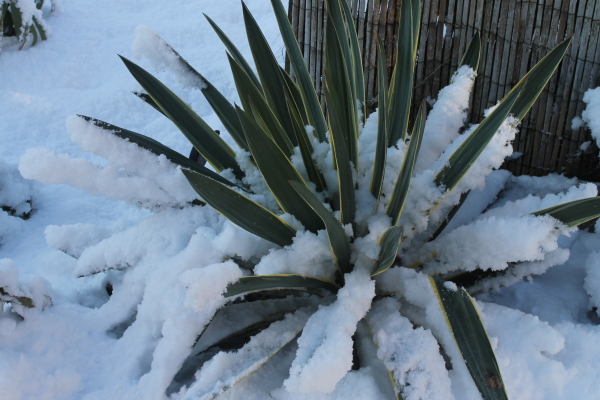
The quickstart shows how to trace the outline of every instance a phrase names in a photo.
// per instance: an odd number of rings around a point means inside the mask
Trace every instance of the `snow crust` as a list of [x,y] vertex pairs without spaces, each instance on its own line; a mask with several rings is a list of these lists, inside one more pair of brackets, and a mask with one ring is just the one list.
[[466,120],[468,113],[470,95],[474,82],[477,73],[469,67],[465,65],[458,69],[452,79],[452,83],[439,91],[438,97],[432,109],[428,114],[421,146],[415,167],[415,174],[419,174],[434,163],[447,147],[458,135]]
[[[410,319],[413,324],[417,324],[429,330],[442,346],[452,362],[452,370],[448,372],[452,385],[452,393],[455,398],[466,399],[482,399],[470,375],[449,327],[446,323],[446,319],[428,276],[406,268],[391,268],[384,274],[379,275],[376,280],[378,289],[384,292],[393,294],[402,304],[403,315]],[[438,369],[434,362],[432,367],[433,375]],[[444,383],[440,382],[441,387],[444,387]]]
[[338,383],[352,367],[352,336],[356,330],[356,324],[365,316],[371,305],[371,301],[375,295],[375,285],[366,272],[361,270],[357,270],[345,275],[346,285],[338,292],[336,301],[332,304],[321,308],[309,318],[298,341],[298,348],[295,359],[290,369],[290,377],[284,381],[284,385],[289,392],[309,395],[332,392]]
[[206,82],[198,75],[191,71],[189,66],[181,60],[177,53],[155,32],[149,27],[145,25],[139,25],[135,31],[135,38],[132,47],[133,56],[138,60],[144,57],[150,60],[155,69],[160,70],[168,69],[176,74],[180,84],[184,87],[203,89],[207,88]]
[[378,349],[377,354],[389,370],[393,373],[396,389],[403,388],[400,392],[403,399],[410,400],[416,400],[453,399],[450,379],[446,370],[445,363],[439,352],[439,345],[429,330],[425,330],[421,327],[415,329],[409,320],[398,312],[401,306],[396,299],[386,298],[374,303],[367,317],[367,320]]

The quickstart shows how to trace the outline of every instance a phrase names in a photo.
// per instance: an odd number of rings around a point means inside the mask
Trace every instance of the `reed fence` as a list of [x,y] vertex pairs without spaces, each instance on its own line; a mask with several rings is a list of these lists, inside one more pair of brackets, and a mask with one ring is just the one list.
[[[504,167],[518,175],[524,174],[538,176],[556,172],[589,180],[600,181],[598,149],[587,128],[572,129],[571,122],[575,116],[580,116],[585,106],[582,99],[586,90],[600,85],[599,71],[600,61],[600,0],[423,0],[421,29],[416,70],[413,106],[428,98],[434,99],[441,88],[448,84],[468,43],[476,30],[481,31],[482,51],[478,75],[472,95],[469,122],[477,123],[482,119],[484,110],[500,100],[520,78],[555,45],[572,35],[573,41],[561,65],[523,122],[518,136],[512,144],[520,157],[507,161]],[[390,76],[395,62],[395,46],[401,0],[348,0],[352,11],[362,51],[367,100],[372,106],[377,100],[376,64],[376,37],[381,36],[386,49],[388,72]],[[323,98],[323,41],[326,19],[324,0],[290,0],[288,14],[302,50],[318,94]],[[589,141],[590,146],[582,150],[582,144]],[[416,107],[410,115],[416,115]]]

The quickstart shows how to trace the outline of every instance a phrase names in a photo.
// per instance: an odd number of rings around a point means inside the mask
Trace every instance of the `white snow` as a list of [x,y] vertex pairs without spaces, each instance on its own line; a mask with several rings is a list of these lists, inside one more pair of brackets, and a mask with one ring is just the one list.
[[352,336],[356,329],[356,325],[365,315],[371,306],[371,301],[375,294],[375,286],[365,271],[357,270],[345,276],[346,284],[338,293],[336,301],[332,304],[321,308],[309,318],[298,341],[298,348],[295,359],[290,369],[290,377],[283,383],[289,392],[311,395],[321,393],[329,393],[333,391],[338,383],[352,367]]
[[581,128],[584,124],[588,126],[591,131],[592,136],[600,145],[600,117],[599,113],[600,107],[600,88],[596,88],[594,89],[590,89],[585,92],[583,98],[583,102],[586,103],[586,108],[582,113],[581,117],[575,117],[572,122],[572,129],[576,129]]
[[420,327],[415,329],[409,320],[398,312],[401,306],[397,300],[386,298],[375,303],[367,317],[368,322],[376,344],[378,348],[377,353],[378,357],[383,360],[388,370],[392,372],[396,383],[395,387],[400,391],[402,398],[407,400],[430,399],[453,399],[450,379],[446,370],[445,363],[439,352],[439,345],[429,330]]
[[204,89],[208,86],[197,74],[193,73],[168,44],[155,32],[149,26],[141,25],[134,30],[136,35],[132,47],[133,56],[139,60],[143,57],[149,59],[155,69],[160,70],[168,69],[176,74],[180,84],[184,87]]
[[451,142],[458,136],[460,128],[464,125],[467,116],[470,94],[475,80],[476,74],[469,66],[462,66],[456,73],[452,79],[452,83],[439,91],[437,100],[427,117],[421,147],[414,170],[415,174],[418,174],[433,164]]

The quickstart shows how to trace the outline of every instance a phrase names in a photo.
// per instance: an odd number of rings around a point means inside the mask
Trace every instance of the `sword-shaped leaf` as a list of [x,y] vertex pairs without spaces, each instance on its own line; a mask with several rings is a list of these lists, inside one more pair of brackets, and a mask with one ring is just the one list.
[[291,245],[297,231],[276,215],[255,202],[222,184],[200,174],[185,170],[184,174],[192,186],[201,197],[212,207],[235,224],[248,231],[264,239],[281,246]]
[[205,85],[201,90],[208,102],[227,131],[235,141],[238,146],[243,149],[249,151],[245,137],[234,107],[210,82],[202,77]]
[[[355,32],[353,24],[349,25],[343,15],[340,0],[326,0],[326,10],[329,18],[327,22],[333,24],[334,30],[337,36],[339,47],[341,51],[339,54],[341,56],[339,64],[343,66],[346,70],[346,75],[348,78],[347,84],[350,84],[352,96],[353,101],[357,99],[357,92],[355,76],[355,71],[353,67],[354,59],[352,55],[352,51],[350,45],[349,33],[350,29]],[[329,39],[326,38],[326,44]]]
[[403,228],[398,226],[393,226],[384,233],[380,239],[379,244],[381,248],[377,267],[371,275],[372,276],[382,273],[391,267],[397,256],[399,246],[402,240]]
[[301,196],[289,188],[288,180],[295,180],[305,184],[303,179],[286,156],[268,134],[244,111],[237,107],[238,114],[244,130],[252,155],[268,186],[283,211],[294,215],[309,231],[316,232],[324,227],[323,222],[311,207],[307,205]]
[[508,400],[499,368],[488,336],[472,299],[463,288],[453,290],[445,286],[445,281],[435,280],[430,277],[431,284],[440,302],[448,324],[458,347],[473,380],[484,400]]
[[420,106],[413,129],[409,145],[404,158],[402,166],[386,211],[386,214],[392,218],[392,225],[396,225],[400,217],[408,194],[416,160],[420,149],[426,120],[427,107],[424,100]]
[[139,92],[134,92],[136,91],[132,92],[132,93],[149,105],[162,114],[166,116],[162,110],[147,93]]
[[261,332],[272,324],[285,318],[286,311],[283,312],[279,312],[266,317],[260,321],[245,327],[227,336],[210,346],[207,350],[213,347],[218,347],[222,350],[228,351],[237,350],[247,343],[251,337]]
[[316,166],[312,156],[313,152],[313,148],[309,139],[301,118],[297,105],[290,94],[286,92],[286,100],[290,115],[294,126],[294,130],[305,167],[310,181],[314,183],[318,192],[323,192],[326,188],[326,183],[320,171]]
[[260,275],[243,277],[238,281],[229,285],[223,297],[232,297],[243,293],[266,290],[270,290],[282,288],[324,289],[336,294],[339,286],[333,282],[323,279],[293,274],[279,274],[277,275]]
[[310,123],[315,129],[316,135],[321,142],[326,142],[327,125],[313,85],[308,70],[288,19],[287,14],[280,0],[271,0],[271,2],[286,49],[289,59],[297,80]]
[[329,110],[330,135],[336,134],[342,138],[349,151],[350,160],[358,169],[358,141],[359,131],[356,98],[356,92],[354,85],[351,54],[345,27],[338,0],[328,0],[328,16],[325,41],[325,65],[326,87],[330,97],[326,97]]
[[81,118],[125,140],[132,142],[145,149],[157,155],[164,154],[167,159],[174,163],[208,177],[229,186],[236,186],[236,185],[213,171],[195,162],[155,140],[149,137],[113,125],[102,121],[85,116],[77,115]]
[[235,153],[208,125],[205,121],[201,118],[180,98],[157,79],[140,67],[125,58],[121,57],[126,66],[133,76],[163,112],[180,130],[205,159],[219,172],[230,167],[238,178],[242,178],[243,174],[235,159]]
[[517,84],[501,102],[501,104],[489,115],[478,126],[450,157],[448,163],[437,175],[435,179],[437,185],[446,187],[447,191],[451,191],[461,180],[471,167],[495,134],[508,115],[519,96],[521,92],[522,86]]
[[41,26],[37,20],[38,19],[34,16],[32,19],[33,23],[35,26],[40,36],[40,39],[43,41],[47,40],[47,36],[45,31],[43,27]]
[[233,43],[227,36],[218,26],[214,21],[205,14],[203,14],[207,20],[219,37],[225,46],[227,50],[231,56],[240,66],[245,72],[254,84],[258,90],[262,93],[262,87],[259,81],[254,72],[245,59],[241,53]]
[[481,42],[480,35],[479,31],[476,31],[467,48],[459,64],[459,67],[464,65],[468,66],[476,72],[477,72],[480,58],[481,46]]
[[357,34],[348,1],[346,0],[338,0],[342,6],[344,17],[344,21],[347,27],[347,33],[350,44],[350,48],[353,62],[352,63],[354,79],[355,85],[354,83],[356,97],[360,102],[360,108],[362,115],[361,123],[365,123],[367,114],[366,112],[365,89],[363,71],[362,58]]
[[254,118],[258,121],[289,159],[293,153],[293,146],[283,128],[265,99],[251,80],[241,67],[232,57],[228,55],[230,65],[239,96],[245,111],[249,113],[254,114]]
[[407,0],[401,2],[397,47],[397,53],[396,62],[389,91],[390,100],[389,111],[390,120],[388,142],[388,147],[395,146],[400,139],[405,140],[408,127],[409,112],[411,107],[413,84],[413,73],[416,61],[417,48],[420,25],[420,5],[419,0]]
[[309,125],[308,117],[306,113],[306,109],[303,102],[299,87],[293,80],[289,74],[280,65],[280,70],[281,74],[285,80],[287,89],[299,110],[299,112],[302,118],[302,125],[304,126]]
[[443,232],[446,227],[462,206],[466,200],[470,192],[470,189],[469,191],[462,193],[459,200],[459,203],[453,206],[450,210],[447,215],[439,226],[429,239],[428,242],[434,240]]
[[539,96],[562,60],[565,53],[571,42],[572,36],[558,45],[539,61],[520,81],[516,87],[521,86],[523,87],[521,94],[510,111],[519,121],[522,120]]
[[[204,364],[200,370],[195,374],[198,378],[190,384],[185,392],[179,399],[184,400],[212,400],[219,397],[232,387],[253,373],[290,342],[295,339],[302,330],[310,314],[303,310],[299,310],[294,315],[290,315],[282,321],[274,322],[265,330],[257,334],[256,341],[251,340],[237,351],[221,352],[215,356],[219,361]],[[227,372],[223,374],[223,365],[227,365]]]
[[387,70],[385,53],[383,49],[383,45],[380,36],[377,40],[378,93],[378,126],[376,148],[374,163],[370,185],[371,194],[375,197],[376,201],[374,212],[377,212],[380,197],[384,178],[388,138],[388,125],[389,121],[388,112],[388,105],[389,101],[387,88],[388,88]]
[[332,149],[338,173],[340,214],[340,220],[342,224],[353,223],[355,215],[355,200],[353,174],[351,161],[357,159],[357,141],[352,127],[357,121],[355,114],[356,110],[352,98],[352,93],[346,68],[343,64],[343,58],[338,36],[330,16],[328,16],[325,50],[325,94],[329,111],[330,138],[332,142]]
[[269,45],[255,20],[246,6],[242,1],[244,19],[245,23],[247,36],[254,60],[262,85],[265,97],[268,104],[276,116],[293,147],[298,145],[296,138],[293,132],[293,127],[286,103],[285,99],[284,90],[286,83],[280,72],[280,67]]
[[396,395],[396,391],[392,373],[388,370],[383,362],[377,355],[377,347],[373,339],[373,335],[364,319],[357,324],[357,328],[354,337],[354,342],[359,362],[361,368],[369,367],[371,374],[382,394],[384,396],[382,400],[402,400]]
[[293,188],[306,202],[321,218],[326,228],[332,252],[336,260],[338,266],[343,273],[348,273],[352,271],[352,266],[350,262],[350,246],[348,238],[343,227],[340,223],[333,215],[305,185],[295,181],[288,182]]
[[561,204],[532,213],[532,214],[537,216],[547,214],[557,219],[569,227],[574,227],[595,218],[600,217],[600,197],[592,197],[573,201]]
[[[179,59],[182,67],[192,74],[196,76],[196,85],[201,91],[213,109],[225,128],[240,147],[248,151],[243,131],[237,117],[237,113],[232,105],[206,78],[197,71],[176,51],[163,39],[159,37],[170,52]],[[138,93],[134,93],[162,113],[160,107],[146,94]]]

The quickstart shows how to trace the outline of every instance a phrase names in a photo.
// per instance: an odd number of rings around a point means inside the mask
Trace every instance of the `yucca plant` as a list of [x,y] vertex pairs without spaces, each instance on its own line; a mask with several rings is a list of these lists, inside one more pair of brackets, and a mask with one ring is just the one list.
[[[31,37],[31,46],[36,45],[39,41],[43,41],[47,39],[46,27],[41,17],[41,10],[45,0],[31,0],[28,5],[26,1],[3,0],[0,6],[0,29],[3,37],[16,37],[19,44],[19,50],[22,49]],[[24,10],[21,8],[28,7]]]
[[[225,45],[241,104],[231,104],[219,91],[164,42],[182,72],[193,78],[238,147],[236,151],[182,100],[148,72],[123,57],[123,62],[145,92],[135,94],[173,122],[212,168],[206,167],[143,135],[86,116],[86,121],[180,166],[199,198],[194,205],[211,207],[239,227],[273,244],[272,251],[260,259],[231,258],[244,272],[244,276],[226,287],[222,304],[214,307],[228,313],[228,304],[259,302],[269,313],[258,323],[244,324],[242,316],[231,312],[228,319],[241,322],[234,334],[194,350],[169,388],[172,393],[182,387],[180,398],[213,399],[257,369],[282,348],[297,338],[298,350],[285,385],[288,390],[302,393],[331,392],[349,369],[370,366],[384,398],[405,398],[419,388],[417,380],[411,381],[411,369],[401,364],[403,353],[381,331],[407,336],[426,335],[423,330],[413,330],[413,324],[430,329],[456,371],[467,371],[483,399],[507,399],[506,389],[491,345],[469,290],[493,287],[490,280],[504,278],[501,284],[509,284],[526,276],[515,271],[524,256],[507,254],[503,266],[483,264],[482,257],[468,252],[483,242],[442,232],[470,190],[482,185],[482,179],[500,163],[486,160],[489,145],[506,147],[506,142],[492,143],[498,132],[512,132],[531,107],[558,66],[569,45],[570,38],[553,49],[499,102],[481,123],[449,139],[429,137],[425,133],[429,123],[426,103],[421,104],[413,122],[409,121],[420,24],[420,1],[402,1],[396,63],[389,86],[382,43],[378,43],[378,111],[367,120],[361,54],[349,7],[345,0],[328,0],[325,45],[325,95],[328,113],[324,114],[281,1],[271,0],[293,72],[293,78],[278,64],[263,34],[247,8],[243,6],[244,20],[257,74],[214,21],[207,19]],[[600,198],[585,198],[514,216],[510,223],[535,226],[550,241],[575,226],[600,215]],[[306,238],[326,238],[332,251],[328,259],[317,266],[303,264],[300,242]],[[459,77],[472,83],[479,60],[481,41],[476,33],[462,59]],[[457,265],[444,251],[452,240],[464,252],[465,264]],[[211,370],[218,362],[208,363],[211,356],[230,367],[222,376]],[[282,310],[270,304],[293,295],[298,298]],[[297,262],[278,256],[287,251],[298,257]],[[432,349],[442,361],[435,340]],[[553,249],[546,246],[537,260]],[[425,156],[421,145],[432,145]],[[494,250],[489,241],[483,253]],[[426,351],[407,347],[403,351]],[[232,354],[218,351],[236,349]]]

